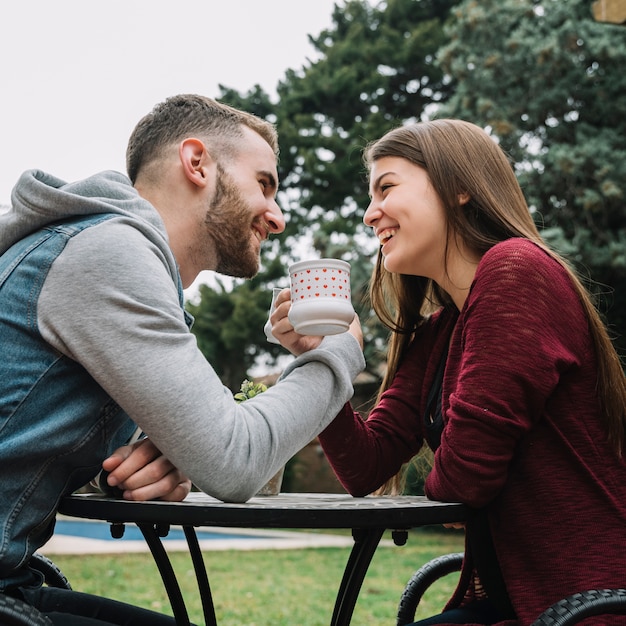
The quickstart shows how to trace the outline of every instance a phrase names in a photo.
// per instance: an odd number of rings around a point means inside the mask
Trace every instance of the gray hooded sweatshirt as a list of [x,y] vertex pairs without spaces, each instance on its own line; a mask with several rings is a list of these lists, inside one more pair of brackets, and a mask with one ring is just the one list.
[[36,314],[38,328],[44,340],[65,356],[80,363],[106,392],[154,442],[156,446],[204,492],[227,501],[245,501],[293,455],[322,431],[353,394],[352,382],[365,365],[358,342],[348,333],[323,339],[320,347],[292,360],[274,388],[239,405],[198,348],[181,312],[178,285],[179,275],[162,220],[153,206],[139,196],[125,175],[107,171],[71,185],[35,169],[24,173],[13,190],[11,211],[0,216],[0,255],[33,231],[68,218],[96,214],[115,214],[112,218],[90,226],[72,238],[51,265],[41,289]]

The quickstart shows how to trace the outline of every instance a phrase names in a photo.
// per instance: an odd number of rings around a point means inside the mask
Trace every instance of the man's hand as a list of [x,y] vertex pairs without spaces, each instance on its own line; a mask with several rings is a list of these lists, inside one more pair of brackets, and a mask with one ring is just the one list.
[[123,497],[128,500],[143,501],[157,499],[169,501],[181,501],[187,496],[191,489],[191,481],[168,460],[161,453],[149,439],[143,439],[135,443],[119,448],[109,457],[102,462],[103,469],[108,472],[107,483],[112,487],[117,487],[123,491]]
[[288,313],[291,307],[290,290],[286,287],[277,297],[275,303],[275,307],[270,317],[270,321],[272,325],[272,333],[277,340],[288,350],[293,354],[297,356],[318,347],[324,337],[314,336],[304,336],[296,333],[288,318]]
[[[297,356],[318,347],[324,337],[320,336],[301,335],[296,333],[291,323],[288,318],[288,313],[291,307],[290,292],[286,287],[278,296],[275,303],[275,308],[270,317],[270,321],[272,325],[272,333],[277,340],[288,350],[293,354]],[[357,339],[362,350],[363,346],[363,336],[360,322],[356,314],[348,331]]]

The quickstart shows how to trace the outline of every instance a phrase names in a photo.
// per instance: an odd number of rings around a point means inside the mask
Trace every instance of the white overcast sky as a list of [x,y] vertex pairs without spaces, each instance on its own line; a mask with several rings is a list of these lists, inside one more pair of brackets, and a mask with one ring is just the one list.
[[0,205],[9,205],[11,190],[20,174],[26,169],[39,168],[70,182],[109,168],[124,171],[125,144],[136,122],[158,102],[177,93],[201,93],[215,98],[219,83],[243,92],[259,83],[271,96],[287,69],[299,69],[315,55],[306,35],[317,35],[330,24],[334,4],[344,5],[340,0],[6,0],[0,6]]

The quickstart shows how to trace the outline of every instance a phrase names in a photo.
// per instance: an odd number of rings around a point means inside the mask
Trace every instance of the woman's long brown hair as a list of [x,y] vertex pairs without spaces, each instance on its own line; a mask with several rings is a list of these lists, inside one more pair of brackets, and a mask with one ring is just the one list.
[[[609,445],[618,457],[622,457],[626,435],[626,380],[619,357],[589,292],[565,259],[549,248],[540,235],[510,163],[502,150],[490,136],[476,125],[459,120],[444,119],[413,124],[394,129],[366,148],[363,156],[368,169],[377,160],[384,157],[401,157],[425,170],[444,207],[449,234],[463,241],[468,248],[482,255],[498,242],[514,237],[522,237],[533,241],[566,269],[587,316],[597,362],[597,391]],[[432,280],[415,276],[392,274],[385,270],[379,254],[370,284],[370,298],[374,309],[380,319],[391,331],[387,360],[387,370],[378,395],[388,387],[396,372],[403,353],[414,334],[430,312],[442,306],[454,306],[447,294]],[[461,206],[459,199],[466,193],[470,200]]]

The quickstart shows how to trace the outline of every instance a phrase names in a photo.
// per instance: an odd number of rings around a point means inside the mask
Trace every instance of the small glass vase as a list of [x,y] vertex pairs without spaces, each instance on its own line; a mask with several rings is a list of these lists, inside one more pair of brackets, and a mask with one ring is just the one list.
[[279,470],[273,477],[269,479],[267,483],[257,492],[256,496],[274,496],[279,494],[281,489],[284,471],[285,467],[283,465]]

